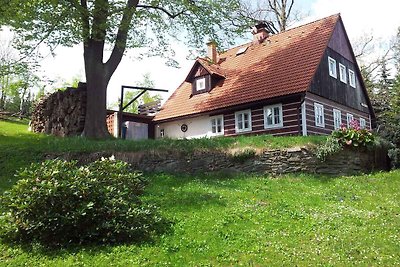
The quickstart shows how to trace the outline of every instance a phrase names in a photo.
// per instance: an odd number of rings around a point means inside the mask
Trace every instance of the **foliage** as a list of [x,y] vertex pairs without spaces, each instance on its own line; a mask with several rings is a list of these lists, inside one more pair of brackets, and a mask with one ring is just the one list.
[[79,167],[76,162],[69,162],[57,160],[50,160],[40,163],[33,164],[29,167],[19,171],[17,175],[18,183],[2,195],[1,202],[3,208],[2,219],[2,235],[7,239],[25,242],[37,241],[48,246],[71,244],[93,243],[138,242],[149,238],[163,227],[163,219],[154,211],[154,207],[144,205],[139,197],[143,193],[144,181],[140,173],[133,172],[126,163],[114,160],[110,158]]
[[[137,113],[138,113],[139,102],[141,104],[143,104],[150,103],[155,101],[162,100],[162,98],[160,94],[151,95],[148,90],[145,93],[141,95],[138,99],[125,109],[124,112]],[[154,88],[155,87],[155,83],[152,79],[150,75],[150,73],[145,73],[143,76],[141,81],[136,82],[135,86],[142,87],[150,88]],[[131,100],[141,93],[141,90],[136,90],[132,91],[131,89],[125,91],[124,96],[123,106],[127,105]],[[119,106],[119,102],[118,102],[113,105],[114,107],[115,108]]]
[[[233,15],[239,6],[239,0],[210,1],[206,0],[186,1],[146,1],[124,0],[69,1],[39,0],[28,1],[22,0],[13,0],[2,6],[0,25],[4,24],[12,27],[16,33],[18,47],[28,55],[42,44],[49,46],[52,53],[58,45],[71,46],[78,44],[83,44],[86,81],[87,83],[86,116],[83,136],[95,138],[110,138],[106,125],[106,94],[108,83],[121,61],[127,48],[138,48],[139,54],[148,56],[157,55],[165,57],[170,65],[177,65],[173,59],[175,52],[169,47],[172,40],[182,40],[191,47],[199,48],[203,46],[205,42],[211,39],[219,42],[220,46],[226,46],[235,42],[233,36],[242,33],[245,28],[239,19]],[[104,58],[105,50],[112,48],[109,56]]]
[[326,142],[319,146],[316,151],[315,153],[317,158],[322,161],[325,161],[328,156],[335,154],[342,150],[343,150],[343,146],[339,141],[338,139],[333,137],[334,136],[329,136],[326,141]]
[[38,84],[39,78],[33,74],[36,66],[35,63],[35,58],[28,59],[24,58],[13,48],[14,42],[13,37],[9,40],[3,38],[0,30],[0,110],[4,110],[9,112],[18,113],[21,115],[25,115],[30,112],[33,99],[32,91]]
[[351,146],[355,147],[362,146],[366,147],[374,143],[374,136],[370,130],[366,129],[361,129],[358,121],[357,120],[353,120],[349,122],[349,127],[344,126],[346,125],[341,125],[340,129],[332,133],[332,137],[337,139],[339,143],[340,144],[344,146]]
[[97,266],[273,266],[400,266],[398,238],[400,223],[398,219],[399,202],[400,170],[389,173],[377,173],[369,175],[340,177],[326,177],[299,174],[285,176],[274,179],[259,175],[238,175],[230,177],[219,175],[152,175],[144,196],[146,200],[159,206],[163,216],[174,221],[173,232],[144,245],[131,244],[115,246],[110,245],[62,249],[47,253],[35,248],[27,249],[0,243],[0,257],[4,266],[44,266],[48,267]]
[[362,75],[366,85],[376,116],[376,124],[377,133],[389,143],[389,153],[392,163],[392,167],[396,168],[400,167],[400,163],[398,153],[400,146],[400,67],[400,29],[399,27],[397,35],[390,47],[386,52],[386,53],[366,66],[362,67]]
[[370,146],[374,144],[375,138],[371,131],[365,129],[361,129],[358,120],[351,120],[348,128],[343,123],[338,130],[332,132],[331,136],[327,139],[325,143],[317,148],[316,154],[317,158],[322,161],[326,160],[327,156],[332,155],[340,151],[345,147],[366,147]]

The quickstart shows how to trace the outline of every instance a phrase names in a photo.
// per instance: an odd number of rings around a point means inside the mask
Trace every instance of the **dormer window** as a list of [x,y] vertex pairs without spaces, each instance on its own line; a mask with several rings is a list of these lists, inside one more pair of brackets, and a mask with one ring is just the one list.
[[201,77],[201,78],[196,79],[196,91],[198,91],[205,90],[206,88],[206,81],[205,77]]

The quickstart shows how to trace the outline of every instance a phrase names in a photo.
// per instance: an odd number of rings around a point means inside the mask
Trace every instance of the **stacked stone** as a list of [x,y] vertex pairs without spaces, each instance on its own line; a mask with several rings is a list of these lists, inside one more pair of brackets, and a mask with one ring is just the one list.
[[266,149],[252,155],[248,153],[246,158],[241,157],[240,161],[237,160],[240,152],[236,151],[234,155],[226,151],[196,151],[192,153],[185,153],[177,151],[160,151],[152,150],[133,152],[103,152],[75,154],[66,154],[48,155],[48,158],[63,158],[67,160],[78,160],[82,165],[99,159],[102,157],[109,157],[113,155],[116,159],[130,163],[133,169],[148,172],[185,173],[208,173],[219,172],[228,174],[247,173],[257,173],[275,176],[290,173],[315,173],[327,175],[347,175],[361,173],[367,173],[374,170],[385,170],[388,162],[377,162],[375,157],[380,156],[373,151],[350,149],[346,149],[331,156],[324,162],[320,162],[314,154],[313,149],[306,147],[296,147],[295,148],[271,150]]
[[31,128],[33,132],[44,133],[59,136],[68,136],[79,135],[83,131],[85,119],[86,105],[86,87],[84,83],[79,83],[78,88],[69,87],[64,91],[59,91],[46,96],[39,100],[35,107],[32,115]]

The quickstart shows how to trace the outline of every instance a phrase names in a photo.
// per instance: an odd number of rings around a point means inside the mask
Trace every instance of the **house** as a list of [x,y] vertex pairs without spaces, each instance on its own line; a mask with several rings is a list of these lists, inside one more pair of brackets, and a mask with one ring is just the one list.
[[164,137],[175,138],[192,138],[218,136],[232,136],[244,134],[299,135],[318,135],[329,134],[343,123],[347,124],[352,120],[359,120],[361,127],[371,128],[375,117],[364,83],[341,18],[339,13],[274,35],[269,34],[264,23],[256,26],[252,30],[254,37],[253,41],[218,54],[215,43],[208,43],[208,58],[198,58],[184,81],[168,99],[154,119],[156,138]]

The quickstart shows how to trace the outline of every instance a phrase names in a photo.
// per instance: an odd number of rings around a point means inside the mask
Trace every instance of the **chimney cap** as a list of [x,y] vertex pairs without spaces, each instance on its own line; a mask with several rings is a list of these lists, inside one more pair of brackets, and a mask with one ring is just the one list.
[[255,34],[263,30],[269,33],[271,32],[268,30],[268,26],[266,22],[264,21],[259,21],[257,24],[252,27],[252,33]]

